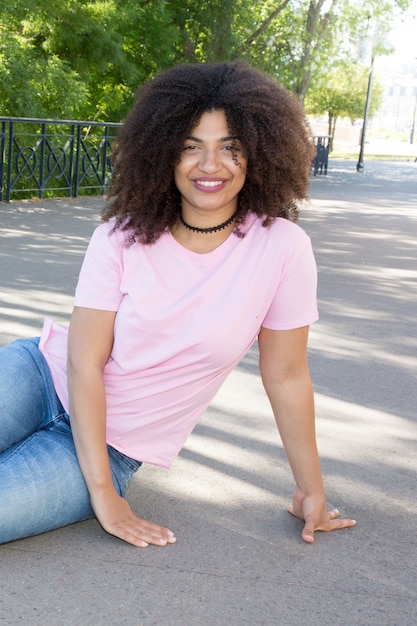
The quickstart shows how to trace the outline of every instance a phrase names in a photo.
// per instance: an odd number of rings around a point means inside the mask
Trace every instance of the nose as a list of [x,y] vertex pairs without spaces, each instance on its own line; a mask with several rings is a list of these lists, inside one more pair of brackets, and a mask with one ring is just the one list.
[[200,170],[209,173],[213,173],[218,171],[221,167],[221,163],[219,151],[215,149],[203,149],[201,153],[199,165]]

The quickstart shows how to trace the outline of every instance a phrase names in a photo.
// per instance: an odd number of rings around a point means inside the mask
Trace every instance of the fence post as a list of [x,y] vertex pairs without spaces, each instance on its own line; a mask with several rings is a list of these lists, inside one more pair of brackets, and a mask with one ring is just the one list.
[[42,122],[41,126],[40,149],[40,155],[39,174],[39,178],[38,197],[41,199],[43,196],[44,172],[45,149],[46,133],[46,124]]
[[109,129],[107,125],[105,126],[104,135],[102,155],[102,176],[101,195],[104,195],[105,191],[106,183],[107,157],[107,153],[109,145],[108,139]]
[[75,155],[75,162],[73,184],[73,197],[78,197],[79,177],[80,153],[81,151],[81,128],[80,124],[76,124],[76,132]]
[[2,121],[1,129],[0,144],[0,202],[3,200],[3,196],[5,180],[4,175],[5,153],[6,137],[6,121]]
[[6,201],[10,203],[11,193],[12,166],[13,151],[14,129],[14,122],[10,120],[9,125],[9,142],[8,149],[7,176],[7,180]]
[[70,128],[70,141],[69,164],[69,180],[68,193],[68,197],[72,197],[72,188],[74,177],[74,159],[75,129],[75,125],[71,123]]

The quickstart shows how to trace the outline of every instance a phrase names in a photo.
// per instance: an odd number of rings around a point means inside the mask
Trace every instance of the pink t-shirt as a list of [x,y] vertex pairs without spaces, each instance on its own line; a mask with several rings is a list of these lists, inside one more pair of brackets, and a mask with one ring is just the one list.
[[[193,428],[227,376],[255,341],[261,326],[278,330],[292,329],[310,324],[318,318],[316,302],[316,268],[309,238],[296,224],[280,218],[268,228],[263,227],[259,218],[251,214],[246,221],[244,239],[231,234],[223,244],[208,254],[195,253],[181,246],[168,231],[154,245],[126,244],[126,234],[119,230],[109,235],[114,223],[103,224],[94,231],[81,271],[75,297],[75,306],[116,311],[113,351],[104,371],[107,404],[107,442],[131,458],[166,467],[170,466]],[[67,329],[46,320],[39,346],[50,367],[57,392],[67,411],[68,399],[66,372]]]

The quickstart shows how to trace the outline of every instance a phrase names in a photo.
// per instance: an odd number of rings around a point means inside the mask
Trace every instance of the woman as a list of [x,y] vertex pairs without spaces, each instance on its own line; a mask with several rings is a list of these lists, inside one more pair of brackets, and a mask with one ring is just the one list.
[[2,542],[42,532],[95,515],[106,531],[138,547],[175,543],[174,532],[137,517],[123,497],[130,478],[143,461],[168,468],[224,379],[258,338],[261,374],[296,482],[290,513],[305,520],[301,538],[312,543],[315,530],[330,530],[355,525],[353,520],[339,520],[337,510],[327,511],[315,438],[313,396],[306,355],[308,325],[316,320],[316,269],[309,239],[295,223],[298,202],[306,197],[313,146],[301,107],[281,86],[242,62],[178,66],[162,73],[143,87],[119,137],[114,156],[114,174],[101,224],[93,234],[80,274],[69,331],[46,320],[41,338],[15,342],[0,351],[1,444],[0,469],[1,499],[0,538]]

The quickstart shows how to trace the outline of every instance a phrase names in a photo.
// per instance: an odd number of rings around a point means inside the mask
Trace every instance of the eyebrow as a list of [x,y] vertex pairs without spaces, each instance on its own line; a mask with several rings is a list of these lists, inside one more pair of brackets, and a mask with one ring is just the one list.
[[[219,143],[230,141],[238,141],[240,140],[236,137],[232,136],[225,136],[227,137],[223,137],[218,140]],[[186,140],[193,141],[197,143],[203,143],[203,140],[197,137],[193,136],[190,136],[186,138]]]

